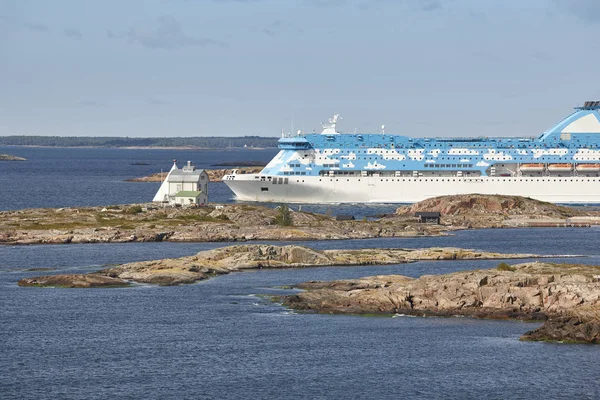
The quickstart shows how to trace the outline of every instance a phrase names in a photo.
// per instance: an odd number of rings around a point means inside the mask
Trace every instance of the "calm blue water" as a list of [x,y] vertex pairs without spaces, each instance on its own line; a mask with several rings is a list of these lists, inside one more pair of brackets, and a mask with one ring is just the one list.
[[[306,281],[352,278],[381,274],[402,274],[412,276],[494,267],[499,261],[424,262],[402,265],[251,271],[223,276],[193,285],[177,287],[137,286],[133,288],[84,290],[20,288],[15,284],[19,279],[44,273],[25,271],[30,268],[55,268],[48,274],[90,272],[111,264],[188,255],[227,244],[221,243],[138,243],[47,246],[0,246],[0,399],[205,398],[209,399],[288,398],[420,398],[424,399],[469,398],[600,398],[599,347],[519,342],[518,336],[540,324],[500,321],[406,317],[390,318],[297,314],[260,296],[293,293],[278,287]],[[150,201],[158,187],[158,183],[127,183],[123,180],[170,168],[172,158],[194,161],[202,169],[223,161],[269,161],[277,150],[195,151],[96,149],[59,149],[0,147],[0,152],[27,157],[30,161],[0,163],[0,185],[4,188],[0,210],[40,207],[107,205]],[[456,246],[492,251],[584,255],[572,261],[600,265],[599,229],[533,229],[464,231],[448,237],[428,238],[356,240],[302,243],[315,248],[401,247]],[[347,206],[302,208],[361,216],[392,211],[396,206]],[[211,202],[233,202],[233,195],[222,183],[211,183]],[[132,166],[137,162],[151,165]]]
[[[266,164],[276,153],[277,149],[257,150],[160,150],[89,148],[80,149],[60,148],[33,148],[13,146],[0,147],[0,153],[6,153],[28,158],[23,162],[0,162],[0,186],[8,190],[0,199],[0,210],[47,207],[89,206],[151,202],[161,183],[123,182],[127,179],[149,175],[163,170],[168,171],[173,163],[173,159],[177,159],[180,168],[188,159],[199,168],[222,168],[211,166],[218,163],[240,161],[260,161]],[[211,183],[209,188],[210,200],[214,202],[230,202],[234,194],[222,183]],[[135,163],[143,163],[149,165],[130,165]]]
[[[97,206],[117,204],[146,203],[151,201],[161,184],[156,182],[125,182],[126,179],[145,176],[171,168],[173,159],[177,159],[180,168],[188,159],[199,168],[210,169],[228,167],[216,167],[212,165],[227,162],[257,161],[266,164],[276,155],[277,149],[252,150],[244,149],[216,150],[160,150],[138,149],[80,148],[40,148],[13,146],[0,146],[0,152],[27,158],[26,162],[0,162],[0,187],[5,188],[0,200],[0,210],[11,210],[27,208],[53,208],[77,206]],[[374,205],[365,207],[360,205],[303,205],[302,210],[326,213],[333,215],[344,214],[354,215],[357,219],[367,216],[394,212],[398,205]],[[210,182],[209,187],[209,201],[215,203],[227,203],[235,201],[233,192],[222,182]],[[139,162],[147,165],[131,165]]]
[[[540,324],[516,322],[457,319],[400,317],[396,318],[298,314],[265,299],[260,295],[293,293],[278,287],[314,279],[343,279],[379,274],[401,274],[415,276],[491,267],[500,261],[423,262],[401,265],[252,271],[222,276],[193,285],[174,287],[141,286],[123,289],[52,289],[18,288],[16,280],[40,273],[23,271],[36,266],[58,268],[50,273],[91,272],[106,264],[186,255],[225,244],[136,243],[124,244],[0,247],[0,398],[82,398],[278,398],[520,398],[598,398],[600,394],[600,347],[519,342],[519,335]],[[321,242],[305,243],[315,248],[460,246],[492,251],[585,254],[575,262],[600,264],[596,229],[524,229],[510,230],[464,231],[450,237]]]

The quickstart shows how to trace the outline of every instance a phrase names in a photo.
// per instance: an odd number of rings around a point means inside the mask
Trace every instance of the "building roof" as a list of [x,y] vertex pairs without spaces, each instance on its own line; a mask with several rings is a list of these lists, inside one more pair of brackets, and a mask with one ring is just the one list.
[[441,213],[439,212],[416,212],[415,215],[417,217],[433,218],[437,218],[441,216]]
[[185,171],[178,169],[170,173],[167,180],[171,183],[186,182],[196,182],[200,181],[200,176],[207,173],[203,170]]
[[197,197],[204,192],[200,191],[180,191],[175,194],[175,197]]

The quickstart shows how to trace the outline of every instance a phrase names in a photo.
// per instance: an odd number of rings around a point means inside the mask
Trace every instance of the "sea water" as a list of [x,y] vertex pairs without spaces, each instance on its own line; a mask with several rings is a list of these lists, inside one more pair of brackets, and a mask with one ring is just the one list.
[[[276,398],[523,398],[596,398],[600,397],[599,346],[521,342],[518,337],[540,323],[477,320],[465,318],[374,317],[296,313],[264,296],[290,294],[296,291],[284,288],[303,281],[355,278],[371,275],[396,274],[415,276],[494,267],[499,261],[443,261],[381,266],[337,267],[250,271],[221,276],[196,284],[173,287],[142,285],[120,289],[61,289],[21,288],[16,285],[18,279],[41,274],[25,270],[36,267],[55,268],[50,273],[86,273],[116,263],[187,255],[226,244],[220,243],[137,243],[127,244],[0,246],[0,398],[45,398],[210,398],[221,399]],[[490,251],[533,252],[549,255],[561,253],[581,256],[568,261],[591,264],[600,263],[595,229],[540,229],[467,230],[448,237],[307,242],[308,247],[321,248],[458,246]]]
[[[6,146],[0,148],[0,152],[26,157],[27,161],[0,162],[0,185],[3,189],[3,194],[0,198],[0,210],[48,207],[52,208],[78,206],[96,206],[150,202],[160,186],[160,182],[126,182],[127,179],[146,176],[162,171],[169,172],[175,158],[180,169],[189,159],[200,169],[233,168],[214,165],[219,163],[253,161],[267,163],[277,154],[277,149],[253,150],[236,149],[226,150],[189,150],[94,148],[53,148]],[[221,182],[210,184],[209,190],[210,202],[231,202],[234,194]]]
[[[228,244],[222,243],[129,243],[119,244],[0,246],[0,399],[188,398],[192,399],[401,398],[472,398],[563,399],[600,397],[599,346],[520,342],[518,337],[540,323],[477,320],[466,318],[371,317],[298,313],[287,309],[264,296],[296,293],[287,286],[306,281],[355,278],[371,275],[398,274],[415,276],[494,267],[499,261],[442,261],[383,266],[336,267],[250,271],[221,276],[192,285],[169,287],[145,285],[119,289],[46,289],[17,287],[18,279],[44,274],[91,272],[112,264],[189,255]],[[123,180],[169,169],[174,158],[194,161],[201,169],[225,161],[270,160],[277,150],[199,151],[100,149],[57,149],[4,147],[0,151],[29,158],[29,162],[0,162],[0,184],[4,189],[0,201],[0,210],[40,207],[87,206],[147,202],[154,195],[159,183],[128,183]],[[569,254],[579,258],[550,260],[599,265],[598,229],[539,229],[466,230],[449,236],[432,238],[397,238],[308,242],[300,243],[315,248],[413,248],[435,246],[452,246],[510,253]],[[234,202],[232,193],[221,183],[210,183],[211,202]],[[376,207],[344,206],[343,211],[362,215],[393,211],[393,204]],[[33,268],[50,268],[45,272],[27,270]]]

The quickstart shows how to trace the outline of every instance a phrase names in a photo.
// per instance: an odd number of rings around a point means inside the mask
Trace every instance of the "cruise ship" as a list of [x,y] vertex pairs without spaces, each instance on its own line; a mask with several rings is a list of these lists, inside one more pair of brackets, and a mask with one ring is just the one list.
[[323,125],[322,133],[303,134],[299,132],[295,137],[282,137],[278,142],[279,152],[259,174],[241,174],[236,171],[222,179],[241,201],[300,203],[414,203],[434,196],[477,193],[487,194],[517,195],[560,204],[573,204],[600,203],[600,101],[587,101],[570,115],[537,137],[488,137],[414,138],[382,132],[373,134],[341,133],[335,129],[339,118],[337,114]]

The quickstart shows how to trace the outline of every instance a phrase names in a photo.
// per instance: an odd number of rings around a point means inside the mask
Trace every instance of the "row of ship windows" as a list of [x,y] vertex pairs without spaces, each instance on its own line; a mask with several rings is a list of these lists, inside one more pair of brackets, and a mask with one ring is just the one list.
[[[379,153],[381,154],[398,153],[398,150],[387,150],[378,152],[374,152],[366,150],[361,152],[359,149],[358,151],[352,150],[340,150],[336,152],[332,150],[325,150],[322,154],[340,154],[349,153],[362,154],[360,153],[369,154],[375,154]],[[467,149],[465,150],[454,150],[454,154],[473,155],[471,149]],[[563,152],[555,149],[547,149],[545,150],[549,155],[556,154],[560,154]],[[599,150],[579,149],[579,153],[597,153]],[[501,151],[506,151],[506,153],[515,153],[510,150],[500,147]],[[414,149],[416,151],[423,153],[428,149]],[[530,148],[537,150],[544,149],[540,148]],[[408,149],[409,152],[413,149]],[[594,148],[596,146],[589,146]],[[401,154],[405,153],[403,150]],[[526,150],[526,148],[522,148]]]
[[[529,179],[491,179],[488,181],[497,182],[515,181],[548,182],[569,182],[585,182],[585,180],[573,179]],[[427,183],[428,179],[420,179],[380,179],[380,181],[386,181],[419,182],[424,181]],[[272,180],[272,184],[289,184],[289,178],[276,178]],[[429,179],[430,182],[439,181],[456,182],[456,179]],[[466,178],[461,181],[483,181],[483,179],[471,178]],[[268,188],[262,186],[261,191],[268,191]],[[304,180],[296,180],[297,183],[304,183]],[[592,182],[596,182],[598,180],[593,178]],[[335,181],[339,181],[339,179],[335,179]],[[359,183],[362,179],[358,179]],[[333,178],[328,180],[333,181]],[[323,181],[320,178],[319,181]],[[351,181],[348,178],[347,181]]]
[[472,168],[474,164],[425,164],[424,167],[427,168]]
[[[495,182],[518,182],[561,182],[590,182],[588,181],[596,182],[596,179],[589,180],[577,179],[519,179],[503,178],[501,179],[488,179],[488,181]],[[443,181],[452,182],[456,182],[458,179],[424,179],[420,178],[416,179],[412,179],[380,179],[380,181],[403,182],[407,181],[409,182],[413,181],[415,182],[420,181],[428,182],[426,181],[436,182]],[[459,179],[459,181],[483,181],[483,178],[466,178],[464,179]],[[333,181],[334,179],[330,177],[329,181]],[[339,179],[335,179],[335,181],[339,181]],[[359,183],[362,179],[358,179]],[[320,178],[319,181],[323,181]],[[348,178],[347,181],[351,181]]]
[[[530,161],[532,157],[516,157],[496,156],[488,160],[521,161],[526,160]],[[375,156],[373,157],[357,157],[350,161],[359,160],[395,160],[403,160],[406,158],[395,157],[397,158],[384,158]],[[561,159],[566,158],[572,156],[560,156],[558,157],[539,157],[534,159],[534,161],[554,161],[558,158]],[[600,155],[593,157],[582,157],[577,159],[586,160],[600,160]],[[455,161],[457,157],[439,157],[438,160],[442,160]],[[336,164],[322,164],[326,167],[329,166],[333,166]],[[318,160],[323,159],[329,159],[326,157],[317,157]],[[294,165],[290,163],[290,167],[294,167]],[[296,164],[297,167],[300,167],[300,164]]]
[[[386,150],[387,151],[372,152],[366,151],[362,152],[362,153],[375,155],[382,154],[397,153],[402,155],[406,153],[404,151],[400,152],[393,150],[392,151]],[[474,154],[472,150],[467,150],[463,151],[455,151],[454,154],[448,154],[446,155],[482,155],[478,152]],[[362,151],[342,151],[337,152],[329,151],[325,151],[321,154],[332,154],[330,155],[349,153],[361,154],[361,152]],[[568,156],[569,154],[565,154],[556,150],[545,150],[546,155],[551,155]],[[597,154],[599,150],[589,150],[579,149],[577,153],[584,154],[588,154],[590,153]],[[524,155],[517,152],[512,152],[508,150],[502,149],[501,151],[507,154],[516,155]],[[425,155],[432,155],[424,151],[416,151],[422,149],[418,149],[414,152]],[[303,156],[307,156],[309,154],[304,154]],[[442,153],[436,153],[439,154],[444,154]],[[318,158],[323,158],[319,156]]]
[[[338,146],[345,148],[357,147],[364,148],[379,148],[381,149],[388,148],[388,143],[380,144],[360,143],[362,144],[348,144],[342,143]],[[496,147],[504,151],[511,151],[511,149],[520,149],[524,150],[533,149],[539,150],[540,149],[547,149],[547,146],[539,145],[534,146],[518,145],[508,145],[505,147]],[[593,148],[597,148],[597,144],[581,144],[578,138],[570,144],[573,144],[567,148],[579,148],[582,146]],[[490,148],[490,144],[472,144],[470,149],[476,148]],[[452,145],[434,144],[426,148],[436,148],[453,147]],[[398,144],[390,143],[389,145],[391,149],[398,148],[403,149],[405,144]],[[423,147],[413,147],[413,144],[406,144],[408,150],[423,150]],[[333,153],[333,150],[324,150],[323,153]],[[326,143],[316,145],[318,147],[322,147],[326,146]],[[342,153],[350,150],[340,150],[336,153]],[[311,147],[315,147],[315,143],[310,143]],[[466,145],[461,145],[457,148],[462,148]],[[555,149],[551,149],[547,151],[555,151]],[[550,145],[555,146],[555,143]]]
[[283,172],[284,175],[306,175],[306,172],[301,172],[295,171],[297,172]]

